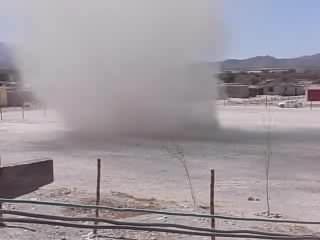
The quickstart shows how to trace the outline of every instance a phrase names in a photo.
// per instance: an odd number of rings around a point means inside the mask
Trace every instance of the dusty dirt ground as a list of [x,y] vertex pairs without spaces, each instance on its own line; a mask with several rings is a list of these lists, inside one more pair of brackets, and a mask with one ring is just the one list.
[[[149,199],[145,202],[136,201],[137,206],[145,207],[146,202],[152,201],[151,208],[191,210],[192,204],[190,193],[182,165],[174,156],[175,146],[182,148],[189,167],[197,199],[197,206],[208,206],[210,169],[216,169],[216,213],[238,216],[255,216],[266,210],[265,195],[265,169],[267,133],[270,128],[271,150],[271,167],[270,171],[271,197],[271,211],[280,215],[284,218],[304,220],[320,220],[320,206],[319,202],[320,184],[319,169],[320,109],[282,109],[272,106],[269,112],[262,106],[227,106],[219,105],[219,117],[222,130],[216,131],[216,139],[208,141],[192,140],[183,141],[131,139],[111,140],[84,139],[76,136],[66,127],[53,111],[28,110],[23,121],[20,111],[3,112],[4,120],[0,122],[0,146],[2,162],[8,163],[47,157],[54,159],[55,169],[55,182],[37,192],[23,197],[28,199],[33,198],[44,200],[61,200],[71,202],[85,202],[89,199],[94,199],[96,171],[95,158],[102,158],[102,190],[105,200],[112,199],[120,205],[131,199]],[[35,231],[8,228],[0,230],[0,239],[62,239],[86,239],[88,232],[61,228],[31,226]],[[320,231],[317,227],[308,228],[297,226],[264,225],[258,224],[250,226],[220,221],[217,226],[221,228],[235,228],[242,227],[256,229],[268,229],[304,233],[310,231]],[[143,236],[121,232],[116,235],[136,239],[177,239],[171,235],[160,236],[147,233]],[[160,216],[121,216],[147,221],[151,219],[157,220]],[[48,208],[44,210],[57,214],[84,214]],[[197,224],[208,226],[207,221],[197,219]],[[169,218],[164,221],[180,222],[180,220]],[[18,206],[26,210],[31,210],[31,206]],[[247,201],[251,197],[261,201]],[[124,193],[121,197],[113,192]],[[191,219],[188,224],[194,225]],[[63,193],[64,188],[68,194]]]

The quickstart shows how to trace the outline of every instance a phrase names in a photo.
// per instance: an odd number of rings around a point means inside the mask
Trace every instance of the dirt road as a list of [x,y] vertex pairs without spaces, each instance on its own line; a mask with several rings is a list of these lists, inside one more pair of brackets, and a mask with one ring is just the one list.
[[[210,168],[215,168],[217,177],[216,194],[217,211],[237,215],[252,216],[265,210],[265,168],[267,132],[270,128],[271,150],[271,211],[279,214],[286,218],[320,220],[320,207],[319,202],[320,182],[319,173],[320,169],[318,149],[320,138],[319,126],[320,109],[284,109],[272,108],[268,113],[263,106],[219,106],[219,118],[223,130],[216,131],[216,139],[209,141],[183,141],[132,139],[120,140],[82,139],[64,125],[54,112],[48,112],[46,116],[40,111],[26,111],[24,120],[21,119],[21,113],[17,111],[5,112],[4,119],[0,124],[0,143],[2,162],[16,162],[34,158],[51,157],[55,162],[55,183],[44,189],[53,190],[61,188],[76,188],[89,194],[95,192],[95,158],[102,158],[103,162],[102,188],[104,193],[118,191],[142,198],[155,198],[161,201],[175,201],[182,205],[191,206],[191,197],[183,168],[174,153],[177,146],[183,149],[184,155],[189,167],[197,199],[198,205],[208,205]],[[249,197],[257,198],[261,201],[248,201]]]

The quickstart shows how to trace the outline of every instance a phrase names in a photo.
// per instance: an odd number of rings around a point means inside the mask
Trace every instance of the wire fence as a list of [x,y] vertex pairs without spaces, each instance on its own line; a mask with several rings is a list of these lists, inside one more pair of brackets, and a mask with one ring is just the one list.
[[14,107],[0,106],[0,120],[20,119],[25,120],[28,116],[27,117],[28,112],[35,111],[41,111],[43,116],[46,117],[48,112],[47,108],[45,106],[41,105],[34,105],[24,104],[26,105],[18,106]]
[[275,219],[253,218],[237,217],[217,215],[204,214],[192,213],[180,212],[166,211],[145,209],[127,208],[118,208],[100,205],[99,206],[95,205],[91,205],[68,203],[56,202],[44,201],[9,199],[0,198],[0,203],[28,204],[43,205],[61,207],[77,208],[88,209],[97,209],[113,211],[120,212],[130,212],[148,214],[154,214],[171,216],[190,217],[201,218],[205,218],[212,219],[212,218],[237,221],[265,222],[276,223],[292,224],[311,225],[320,225],[320,222],[314,221],[301,221],[289,220]]
[[[215,220],[218,219],[233,221],[258,222],[268,223],[287,224],[314,225],[320,225],[319,221],[302,221],[278,219],[254,218],[228,216],[216,214],[205,214],[194,212],[180,212],[164,210],[158,210],[131,208],[114,207],[99,205],[100,193],[100,184],[101,178],[97,176],[97,198],[96,205],[48,201],[29,200],[5,198],[0,198],[0,223],[2,227],[7,223],[34,224],[40,225],[59,226],[68,228],[87,229],[92,229],[95,236],[97,236],[97,230],[127,230],[145,232],[166,233],[193,236],[209,237],[214,240],[217,237],[247,239],[263,239],[296,240],[300,239],[313,240],[320,240],[320,236],[315,235],[311,233],[302,235],[279,232],[263,231],[255,231],[247,229],[231,230],[220,230],[215,227]],[[169,216],[184,217],[188,223],[191,218],[199,218],[211,220],[211,227],[198,227],[191,225],[168,223],[148,222],[148,223],[128,221],[123,221],[99,217],[99,210],[107,210],[110,212],[127,212],[143,214],[151,214]],[[95,210],[97,217],[76,217],[62,216],[12,210],[8,210],[4,208],[4,203],[14,204],[18,205],[23,204],[40,205],[47,206],[68,208],[87,209]],[[213,168],[211,172],[210,197],[210,213],[215,213],[214,208],[214,190],[215,176]],[[98,176],[100,176],[101,166],[101,161],[99,158],[97,161],[98,166],[97,170]]]
[[[97,159],[97,198],[96,205],[70,203],[62,202],[44,201],[4,198],[0,198],[0,222],[4,227],[6,223],[14,223],[31,224],[66,227],[67,228],[92,229],[94,236],[97,236],[97,230],[127,230],[144,232],[167,233],[194,236],[210,237],[212,240],[218,237],[246,239],[278,239],[282,240],[291,239],[320,239],[320,236],[316,236],[312,234],[305,235],[291,234],[287,234],[276,232],[253,231],[248,229],[232,230],[220,230],[215,227],[215,220],[219,219],[235,221],[294,224],[311,225],[320,225],[320,222],[310,221],[301,221],[277,219],[253,218],[227,216],[216,214],[205,214],[193,212],[177,212],[165,210],[158,210],[131,208],[122,208],[99,205],[100,193],[100,182],[101,160]],[[184,217],[188,222],[190,218],[197,218],[208,219],[212,222],[210,228],[203,227],[199,227],[181,224],[149,222],[150,223],[124,221],[102,218],[99,217],[99,210],[107,210],[110,212],[127,212],[143,214],[151,214],[169,216]],[[95,210],[95,217],[74,217],[43,214],[32,212],[27,212],[3,209],[3,203],[17,204],[15,205],[24,204],[83,209],[90,209]],[[211,172],[210,197],[210,213],[215,213],[214,208],[214,190],[215,176],[213,168]]]
[[219,106],[220,105],[226,105],[230,106],[235,105],[253,105],[251,106],[258,105],[266,105],[270,106],[274,105],[278,105],[278,103],[284,101],[295,100],[300,102],[304,105],[301,106],[308,106],[307,101],[305,96],[288,96],[268,95],[263,95],[261,96],[254,97],[248,98],[227,98],[223,100],[217,100]]
[[[127,230],[151,232],[166,233],[200,236],[216,237],[256,239],[278,239],[282,240],[289,239],[320,239],[320,237],[312,234],[306,235],[297,235],[271,232],[255,231],[243,229],[239,230],[221,230],[209,228],[197,227],[179,224],[161,223],[151,223],[131,222],[114,220],[102,218],[74,217],[56,216],[52,215],[18,211],[6,210],[0,210],[0,214],[5,215],[16,216],[13,218],[6,217],[0,218],[0,222],[7,223],[17,223],[34,224],[54,226],[60,226],[69,228],[90,229],[119,230]],[[150,214],[171,215],[171,216],[203,218],[214,219],[212,218],[239,221],[251,221],[260,222],[279,223],[311,225],[320,225],[320,222],[308,221],[299,221],[274,219],[252,218],[236,217],[217,215],[211,215],[194,213],[176,212],[161,210],[138,209],[130,208],[117,208],[106,206],[88,205],[69,203],[26,200],[8,199],[0,198],[0,203],[28,204],[64,207],[91,209],[100,209],[112,211],[130,212]],[[97,225],[94,223],[99,223],[104,225]],[[89,222],[93,224],[83,224]]]

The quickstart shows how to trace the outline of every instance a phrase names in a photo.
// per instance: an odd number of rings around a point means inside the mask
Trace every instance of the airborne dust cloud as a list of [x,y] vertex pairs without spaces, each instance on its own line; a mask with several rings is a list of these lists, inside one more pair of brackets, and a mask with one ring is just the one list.
[[216,10],[212,0],[96,0],[30,0],[19,4],[19,14],[23,17],[20,26],[23,30],[17,52],[24,81],[29,82],[38,96],[62,115],[67,125],[78,131],[88,134],[102,134],[108,136],[132,136],[173,137],[198,136],[214,134],[216,124],[214,100],[216,93],[214,70],[200,61],[206,60],[209,49],[218,50],[219,38]]

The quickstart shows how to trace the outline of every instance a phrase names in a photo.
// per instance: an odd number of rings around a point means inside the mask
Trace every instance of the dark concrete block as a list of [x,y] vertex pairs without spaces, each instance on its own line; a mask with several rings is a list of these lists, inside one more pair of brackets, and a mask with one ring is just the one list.
[[39,160],[32,161],[16,164],[4,166],[0,168],[0,198],[15,198],[32,192],[38,189],[39,187],[50,184],[54,181],[53,170],[53,160],[45,159]]

